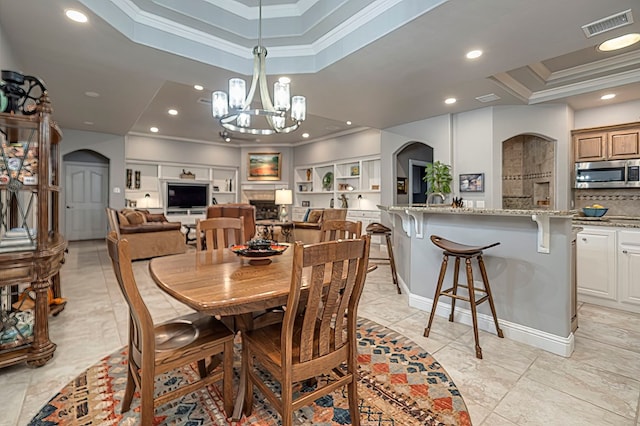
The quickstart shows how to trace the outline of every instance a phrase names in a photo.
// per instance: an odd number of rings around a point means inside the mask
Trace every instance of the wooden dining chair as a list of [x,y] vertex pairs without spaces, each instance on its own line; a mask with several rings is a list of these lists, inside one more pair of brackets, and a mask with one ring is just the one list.
[[244,224],[242,218],[218,217],[196,221],[196,247],[198,251],[207,250],[211,250],[228,247],[233,244],[242,244],[246,242]]
[[[293,411],[310,404],[319,397],[348,384],[349,411],[353,425],[359,425],[360,415],[358,410],[356,324],[358,303],[363,289],[369,256],[370,237],[364,234],[360,239],[324,242],[305,246],[300,242],[295,242],[293,268],[290,291],[282,324],[276,324],[246,332],[243,336],[243,367],[246,374],[246,390],[244,408],[246,416],[251,413],[253,398],[253,385],[257,387],[281,415],[283,426],[291,426]],[[335,379],[311,392],[306,392],[293,399],[293,385],[324,374],[332,375]],[[260,375],[253,370],[257,363],[281,384],[280,398],[267,386]],[[301,295],[303,288],[309,292]],[[340,366],[346,363],[346,371]],[[304,306],[299,306],[305,298]]]
[[[155,408],[173,399],[178,398],[223,379],[223,402],[226,415],[230,417],[233,412],[233,394],[232,387],[233,365],[233,344],[234,334],[220,322],[211,317],[197,313],[183,316],[166,323],[154,326],[150,313],[138,289],[133,272],[129,250],[129,245],[127,239],[118,239],[114,232],[110,232],[107,238],[108,251],[120,289],[129,307],[128,369],[126,389],[122,401],[122,413],[129,411],[136,388],[140,390],[140,425],[152,425]],[[154,390],[155,376],[197,362],[200,379],[156,396]],[[220,361],[218,356],[222,356],[222,371],[213,371]]]
[[321,228],[321,242],[343,239],[358,239],[362,234],[362,223],[359,221],[356,222],[344,220],[329,220],[322,223]]

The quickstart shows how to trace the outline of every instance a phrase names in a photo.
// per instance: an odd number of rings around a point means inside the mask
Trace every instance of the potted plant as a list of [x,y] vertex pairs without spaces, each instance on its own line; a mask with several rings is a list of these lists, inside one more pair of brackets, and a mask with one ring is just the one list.
[[451,170],[451,166],[435,160],[435,162],[427,164],[425,168],[425,175],[423,179],[428,184],[427,191],[427,200],[429,199],[429,195],[437,193],[442,194],[443,200],[444,203],[444,197],[451,192],[451,185],[452,179]]

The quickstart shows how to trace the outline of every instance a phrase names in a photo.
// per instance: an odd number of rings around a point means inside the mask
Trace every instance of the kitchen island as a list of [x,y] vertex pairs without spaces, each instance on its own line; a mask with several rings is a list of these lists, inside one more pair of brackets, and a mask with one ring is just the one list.
[[[381,211],[386,212],[394,230],[394,250],[399,279],[409,297],[409,305],[430,312],[442,258],[442,251],[432,244],[429,237],[435,235],[468,245],[484,245],[496,242],[502,243],[484,252],[484,258],[500,325],[506,337],[541,348],[562,356],[570,356],[573,350],[576,321],[575,270],[575,232],[572,228],[573,211],[535,210],[475,209],[425,206],[421,205],[400,205],[396,206],[377,206]],[[496,333],[488,305],[478,306],[479,328]],[[471,314],[467,303],[459,302],[456,306],[456,321],[471,325]],[[450,307],[448,298],[441,298],[436,309],[436,315],[444,317],[448,316]],[[451,283],[454,262],[450,262],[445,284]],[[474,277],[480,277],[476,270],[474,264]]]

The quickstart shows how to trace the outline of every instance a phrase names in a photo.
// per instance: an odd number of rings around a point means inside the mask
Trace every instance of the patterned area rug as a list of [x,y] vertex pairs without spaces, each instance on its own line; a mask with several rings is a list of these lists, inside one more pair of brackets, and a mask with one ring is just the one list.
[[[358,325],[359,355],[359,390],[361,421],[362,426],[415,425],[471,425],[467,408],[458,390],[446,372],[434,358],[414,343],[403,336],[372,321],[360,319]],[[134,425],[139,423],[139,399],[136,393],[129,413],[120,414],[120,404],[125,390],[127,353],[125,349],[106,357],[83,373],[65,387],[31,420],[30,425]],[[221,393],[218,386],[212,386],[156,408],[156,425],[279,425],[281,420],[263,396],[256,389],[254,396],[253,414],[235,423],[228,422],[222,413]],[[338,389],[328,396],[316,400],[312,406],[302,408],[295,413],[296,424],[309,425],[351,425],[346,389]],[[159,376],[156,380],[156,389],[174,387],[198,377],[194,366],[182,368],[177,374]],[[240,350],[236,350],[236,366],[240,366]],[[306,392],[303,387],[297,392]]]

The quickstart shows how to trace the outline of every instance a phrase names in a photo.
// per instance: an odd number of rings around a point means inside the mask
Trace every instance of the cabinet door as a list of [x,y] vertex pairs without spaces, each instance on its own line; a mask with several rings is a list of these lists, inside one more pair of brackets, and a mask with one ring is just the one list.
[[606,149],[607,133],[603,132],[599,132],[595,133],[589,133],[574,135],[574,154],[576,162],[605,160],[606,156]]
[[592,296],[604,299],[616,300],[616,237],[616,232],[612,230],[593,230],[589,229],[578,233],[577,246],[577,281],[578,293]]
[[620,295],[620,302],[627,303],[640,306],[640,232],[626,231],[620,231],[619,236],[618,265],[618,272]]
[[640,130],[636,129],[631,129],[627,130],[609,132],[608,137],[608,159],[620,159],[637,158],[640,154]]

